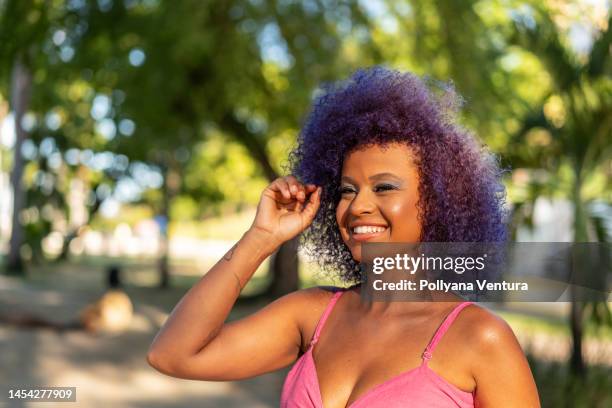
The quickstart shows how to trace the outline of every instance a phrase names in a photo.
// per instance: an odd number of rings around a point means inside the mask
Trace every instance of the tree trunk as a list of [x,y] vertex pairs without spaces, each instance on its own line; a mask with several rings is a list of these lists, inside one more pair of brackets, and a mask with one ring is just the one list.
[[[572,351],[570,363],[571,371],[579,378],[585,374],[586,368],[584,362],[582,351],[583,323],[583,312],[584,306],[583,302],[577,300],[577,292],[578,288],[573,284],[570,291],[571,301],[571,306],[570,323],[572,338]],[[582,182],[579,170],[576,170],[575,181],[573,194],[574,208],[574,242],[587,242],[586,219],[581,194]]]
[[157,262],[157,266],[159,277],[159,287],[164,289],[170,287],[168,253],[169,248],[168,237],[169,211],[169,204],[170,200],[169,196],[168,177],[169,173],[166,168],[163,175],[164,179],[162,190],[162,199],[161,212],[158,223],[160,230],[160,254]]
[[271,297],[276,298],[297,290],[299,285],[299,279],[298,268],[299,264],[298,259],[297,252],[299,240],[299,235],[281,245],[279,249],[273,254],[270,264],[270,275],[273,277],[266,293]]
[[24,272],[24,267],[20,252],[22,246],[24,241],[24,231],[20,221],[20,214],[25,205],[25,191],[22,182],[23,173],[25,164],[24,159],[21,153],[23,143],[28,136],[22,125],[22,119],[28,107],[31,94],[32,80],[31,72],[21,59],[21,56],[17,56],[13,69],[11,81],[11,106],[14,116],[16,138],[14,146],[14,157],[13,166],[10,177],[10,183],[12,187],[13,195],[13,208],[11,233],[8,256],[6,266],[7,272],[22,275]]
[[576,290],[575,284],[571,286],[571,292],[572,299],[571,306],[571,313],[570,317],[572,340],[572,351],[570,364],[572,372],[576,375],[580,377],[584,375],[586,370],[583,358],[582,351],[583,321],[583,303],[575,300],[576,296],[575,292]]
[[160,288],[168,288],[170,285],[169,247],[169,237],[168,230],[170,222],[170,206],[173,198],[178,192],[180,185],[180,177],[178,171],[171,166],[162,166],[163,175],[164,181],[162,189],[162,202],[160,218],[161,219],[160,226],[161,243],[160,254],[158,261],[159,285]]
[[70,245],[74,239],[78,236],[78,230],[74,229],[69,231],[64,238],[61,251],[59,255],[55,260],[55,262],[64,262],[69,259],[70,249]]
[[[271,284],[262,295],[274,297],[278,297],[298,289],[299,282],[297,249],[298,245],[298,238],[283,244],[273,256],[270,265]],[[234,136],[236,140],[245,146],[260,166],[269,182],[271,182],[278,177],[278,175],[271,164],[264,144],[253,134],[249,132],[245,124],[237,120],[231,112],[229,112],[222,117],[220,123],[223,128]]]
[[79,236],[79,231],[92,220],[99,210],[103,200],[98,197],[95,193],[96,185],[94,187],[89,189],[89,191],[84,191],[83,197],[78,197],[83,201],[88,192],[94,193],[95,198],[95,202],[88,210],[85,218],[74,222],[69,231],[64,238],[61,252],[55,261],[58,262],[66,261],[69,259],[70,251],[70,245],[73,240]]

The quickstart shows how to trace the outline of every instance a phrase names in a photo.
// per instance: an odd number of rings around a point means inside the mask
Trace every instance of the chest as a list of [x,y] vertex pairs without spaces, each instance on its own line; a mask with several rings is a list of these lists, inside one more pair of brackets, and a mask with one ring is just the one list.
[[[330,321],[319,341],[312,350],[312,354],[322,401],[324,407],[346,407],[355,402],[361,400],[374,390],[378,389],[384,384],[416,374],[423,362],[422,355],[436,329],[437,323],[396,321],[361,321]],[[453,350],[442,345],[436,349],[436,357],[430,361],[426,369],[434,371],[450,383],[460,389],[470,391],[474,385],[465,362],[459,357],[453,357]]]

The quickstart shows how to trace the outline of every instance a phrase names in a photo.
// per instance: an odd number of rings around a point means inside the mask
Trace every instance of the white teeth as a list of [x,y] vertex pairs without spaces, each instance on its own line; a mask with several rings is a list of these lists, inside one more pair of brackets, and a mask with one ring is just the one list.
[[386,227],[372,226],[358,226],[353,228],[353,233],[358,234],[367,233],[371,233],[382,232],[386,230]]

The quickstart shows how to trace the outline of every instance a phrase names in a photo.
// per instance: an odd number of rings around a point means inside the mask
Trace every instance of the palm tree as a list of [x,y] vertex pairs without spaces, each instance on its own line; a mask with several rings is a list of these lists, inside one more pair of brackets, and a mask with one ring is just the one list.
[[[610,30],[612,18],[608,19],[607,27],[594,42],[589,54],[582,59],[563,43],[559,30],[547,12],[533,9],[533,14],[526,19],[520,18],[515,21],[511,42],[534,54],[541,62],[551,78],[551,89],[534,109],[523,118],[521,128],[512,141],[515,150],[511,160],[514,166],[538,168],[546,170],[553,180],[561,177],[560,172],[563,168],[570,168],[569,187],[561,191],[573,204],[573,242],[585,242],[603,240],[607,235],[602,228],[601,218],[589,211],[592,199],[585,194],[585,185],[595,174],[609,170],[612,148],[610,141],[612,129],[612,67],[610,58],[612,34]],[[585,311],[602,311],[601,305],[584,303],[577,300],[577,294],[572,290],[570,323],[573,345],[571,360],[571,369],[576,375],[584,374],[585,368],[582,352],[582,340]],[[543,131],[546,136],[537,148],[540,152],[525,154],[524,150],[530,136]],[[610,312],[605,302],[603,311],[608,317]],[[609,189],[611,183],[609,177],[604,182]]]

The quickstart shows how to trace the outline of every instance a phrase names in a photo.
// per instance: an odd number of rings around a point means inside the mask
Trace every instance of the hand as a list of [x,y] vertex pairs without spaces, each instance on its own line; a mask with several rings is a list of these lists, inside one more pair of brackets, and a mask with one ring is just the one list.
[[255,218],[251,230],[265,235],[267,244],[273,245],[275,249],[283,243],[298,235],[311,224],[319,208],[322,188],[311,184],[303,185],[292,175],[278,178],[271,183],[262,193]]

